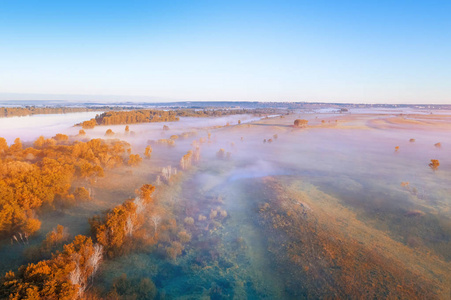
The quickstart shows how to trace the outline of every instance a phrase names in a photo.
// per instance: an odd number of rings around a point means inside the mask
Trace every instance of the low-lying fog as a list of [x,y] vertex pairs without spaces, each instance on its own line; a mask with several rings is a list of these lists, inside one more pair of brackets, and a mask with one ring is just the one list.
[[92,118],[102,112],[76,112],[78,113],[56,114],[51,114],[35,115],[15,117],[0,118],[0,136],[6,139],[8,144],[12,144],[16,138],[20,138],[24,142],[32,142],[42,135],[49,138],[59,133],[63,133],[73,135],[78,133],[79,128],[74,128],[73,125]]
[[[214,273],[213,269],[191,272],[188,258],[181,258],[169,265],[160,257],[150,254],[133,254],[108,262],[104,270],[102,284],[107,285],[123,272],[131,276],[149,276],[156,282],[157,288],[170,297],[180,297],[186,293],[194,297],[205,296],[220,279],[235,282],[230,286],[224,283],[223,291],[231,289],[236,297],[285,297],[283,283],[278,281],[277,275],[269,261],[276,261],[267,250],[265,233],[258,223],[259,199],[254,198],[253,182],[261,182],[263,177],[276,178],[282,182],[287,178],[297,178],[338,199],[339,203],[356,214],[357,218],[372,228],[381,230],[394,240],[409,248],[432,253],[438,256],[448,268],[451,257],[451,158],[448,154],[451,147],[451,136],[438,123],[409,125],[400,129],[385,119],[394,118],[394,114],[362,114],[297,114],[266,119],[250,115],[239,115],[216,118],[181,118],[179,122],[131,124],[129,134],[124,133],[125,125],[99,126],[87,131],[87,138],[105,138],[106,129],[112,129],[115,134],[113,138],[123,139],[132,144],[133,152],[142,155],[146,146],[151,143],[153,150],[151,160],[146,160],[129,175],[130,195],[141,184],[146,182],[153,184],[162,167],[169,165],[179,167],[180,157],[199,144],[201,155],[201,161],[187,172],[179,184],[182,196],[174,196],[174,201],[201,214],[208,214],[215,204],[208,205],[207,199],[221,197],[220,207],[230,212],[214,238],[225,250],[239,239],[245,239],[246,246],[244,252],[228,259],[238,268],[234,271]],[[71,126],[95,116],[95,112],[0,119],[0,136],[5,136],[10,144],[17,137],[29,142],[41,135],[49,137],[57,133],[76,134],[80,128]],[[292,124],[295,118],[309,119],[309,128],[293,128]],[[174,135],[179,135],[173,148],[153,141],[167,139]],[[440,165],[436,172],[429,167],[430,159],[439,159]],[[87,226],[77,225],[80,231],[72,230],[71,234],[86,233]],[[43,221],[50,229],[58,223],[50,218]],[[183,290],[189,284],[202,286],[197,290]],[[275,280],[272,287],[263,287],[268,280]],[[104,187],[110,185],[107,178],[100,180]],[[186,138],[179,137],[186,132],[196,133]],[[107,199],[100,199],[105,207],[109,207]],[[126,199],[115,199],[111,207]],[[219,149],[224,149],[223,157],[218,156]],[[190,251],[207,251],[193,247]],[[168,267],[164,276],[158,273]],[[77,221],[87,224],[87,218]],[[187,215],[197,220],[198,215]],[[400,186],[404,182],[409,182],[408,186]],[[87,207],[85,215],[92,213]],[[169,130],[163,130],[164,125],[169,126]],[[97,187],[101,198],[101,187]]]

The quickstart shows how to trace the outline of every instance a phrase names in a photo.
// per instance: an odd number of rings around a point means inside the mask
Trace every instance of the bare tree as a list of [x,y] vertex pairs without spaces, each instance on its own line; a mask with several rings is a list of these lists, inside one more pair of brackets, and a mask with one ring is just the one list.
[[137,214],[141,214],[145,209],[146,208],[146,204],[144,202],[140,197],[136,197],[134,201],[134,203],[136,206],[136,212]]
[[169,166],[164,168],[163,168],[161,173],[163,178],[166,183],[169,183],[170,179],[172,175],[176,175],[177,173],[177,168]]
[[94,248],[94,251],[92,255],[89,259],[88,262],[88,266],[92,267],[91,280],[97,271],[101,261],[102,261],[103,255],[103,246],[99,244],[95,244],[93,248]]
[[69,277],[70,282],[74,285],[78,285],[78,295],[81,299],[85,288],[85,283],[83,279],[82,273],[80,269],[78,261],[77,260],[76,267],[70,272]]
[[151,220],[152,220],[154,224],[155,234],[156,234],[158,226],[161,221],[161,217],[157,215],[153,215],[152,217],[151,215]]
[[201,147],[197,146],[194,151],[193,154],[194,161],[197,162],[200,160],[200,148]]
[[127,236],[131,237],[133,233],[134,229],[134,225],[132,220],[131,217],[132,216],[128,216],[127,220],[126,221],[125,227],[124,229],[127,235]]

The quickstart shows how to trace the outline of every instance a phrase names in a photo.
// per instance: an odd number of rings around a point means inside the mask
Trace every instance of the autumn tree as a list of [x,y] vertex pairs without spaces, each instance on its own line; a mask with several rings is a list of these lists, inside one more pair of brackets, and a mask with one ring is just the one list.
[[9,147],[8,146],[5,138],[0,138],[0,155],[9,149]]
[[155,190],[155,187],[152,185],[148,184],[144,184],[137,190],[136,194],[148,204],[152,202],[152,195]]
[[41,259],[50,256],[51,252],[55,251],[60,247],[66,242],[68,241],[69,237],[68,231],[65,227],[61,225],[57,225],[57,227],[55,228],[46,235],[46,237],[39,246],[32,246],[26,249],[24,255],[31,260]]
[[142,160],[142,158],[138,155],[140,154],[130,154],[127,163],[130,166],[136,166],[140,164]]
[[187,169],[191,166],[192,160],[193,151],[190,150],[182,157],[180,163],[180,167],[183,169],[181,170],[185,170]]
[[110,129],[108,129],[105,134],[105,136],[112,137],[110,136],[114,136],[115,133]]
[[144,154],[147,159],[150,159],[152,151],[152,148],[149,144],[145,149],[145,150]]
[[84,187],[77,187],[74,192],[74,197],[78,200],[83,201],[87,201],[91,200],[90,192]]
[[302,119],[296,119],[294,122],[294,127],[306,127],[308,123],[308,120]]
[[90,129],[94,128],[97,124],[96,119],[90,119],[92,120],[85,121],[81,123],[82,128],[85,129]]
[[42,246],[49,252],[53,250],[54,249],[56,245],[61,244],[67,241],[69,237],[68,231],[65,227],[61,225],[57,225],[57,227],[47,234],[46,239],[42,242]]
[[16,138],[14,141],[14,144],[10,146],[10,151],[13,153],[17,153],[21,151],[23,147],[20,138]]
[[59,133],[57,134],[52,138],[55,139],[57,141],[66,141],[68,140],[68,136],[64,134]]
[[431,159],[431,163],[429,163],[429,167],[434,171],[436,171],[440,165],[439,160],[435,159]]
[[147,215],[149,213],[149,209],[153,208],[153,203],[152,194],[155,190],[154,186],[146,184],[136,191],[137,197],[133,200],[128,200],[103,214],[90,219],[91,231],[97,242],[105,248],[108,256],[113,257],[121,254],[130,250],[130,248],[139,245],[139,242],[135,244],[131,243],[132,240],[141,241],[146,239],[145,229],[144,225],[149,218]]
[[34,147],[38,149],[43,148],[45,144],[45,140],[44,136],[40,136],[40,137],[36,139],[36,140],[33,144]]

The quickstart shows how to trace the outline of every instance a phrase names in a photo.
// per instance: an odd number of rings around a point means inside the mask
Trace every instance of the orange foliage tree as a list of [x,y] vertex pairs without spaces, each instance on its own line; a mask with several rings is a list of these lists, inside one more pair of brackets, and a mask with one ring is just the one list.
[[149,144],[145,149],[145,150],[144,154],[147,159],[150,159],[152,151],[152,148]]
[[436,171],[440,165],[439,160],[435,159],[431,159],[431,163],[429,163],[429,167],[434,171]]
[[144,230],[143,226],[146,220],[145,216],[149,214],[149,209],[152,209],[153,200],[151,196],[155,189],[152,185],[146,184],[136,191],[138,196],[133,200],[128,200],[105,213],[104,215],[96,216],[90,220],[91,228],[92,233],[98,243],[105,247],[108,257],[114,257],[130,250],[133,245],[139,245],[129,242],[133,239],[141,239],[145,238]]
[[110,136],[108,137],[114,136],[115,133],[110,129],[108,129],[105,134],[105,136]]
[[302,119],[296,119],[294,122],[294,127],[303,127],[307,126],[308,122],[308,120]]
[[135,166],[139,165],[142,161],[142,158],[138,155],[140,154],[130,154],[129,159],[127,163],[130,166]]

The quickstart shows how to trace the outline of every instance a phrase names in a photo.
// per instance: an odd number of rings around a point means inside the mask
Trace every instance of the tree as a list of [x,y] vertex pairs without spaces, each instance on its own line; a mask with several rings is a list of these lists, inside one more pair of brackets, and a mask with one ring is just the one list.
[[294,122],[294,127],[306,127],[308,123],[308,120],[302,119],[296,119]]
[[136,166],[140,164],[142,160],[142,158],[138,155],[140,154],[130,154],[129,157],[129,159],[127,163],[130,166]]
[[222,147],[216,154],[216,157],[220,159],[224,159],[225,157],[225,151]]
[[5,138],[0,138],[0,154],[1,154],[9,149],[9,147],[8,146]]
[[55,139],[57,141],[66,141],[68,140],[68,136],[67,135],[58,133],[59,134],[57,134],[52,138]]
[[180,165],[183,171],[187,169],[191,166],[192,160],[192,154],[194,153],[190,150],[181,158]]
[[440,165],[439,160],[433,159],[431,159],[431,163],[429,163],[429,167],[434,171],[436,171]]
[[161,217],[157,215],[153,215],[152,217],[151,215],[151,221],[152,221],[154,225],[155,234],[156,236],[158,226],[161,221]]
[[152,149],[150,145],[148,145],[145,149],[145,150],[144,154],[147,159],[150,159],[152,151]]
[[90,192],[87,189],[83,187],[77,187],[74,192],[74,195],[77,200],[83,201],[87,201],[91,200]]
[[152,200],[151,196],[155,190],[155,186],[149,184],[145,184],[141,186],[139,190],[136,191],[137,195],[142,199],[144,200],[146,204],[148,204],[152,202]]
[[112,137],[110,136],[114,136],[114,132],[110,129],[108,129],[105,134],[105,136]]
[[127,274],[123,274],[114,280],[113,285],[113,290],[109,294],[108,299],[126,299],[147,300],[151,300],[156,298],[157,294],[157,289],[154,283],[148,278],[143,278],[139,281],[136,279],[128,279],[126,275]]
[[45,139],[44,136],[40,136],[33,144],[34,147],[38,149],[42,148],[43,147],[45,143]]
[[20,138],[16,138],[14,141],[14,144],[10,146],[10,151],[14,154],[16,154],[21,151],[23,147],[21,142]]

